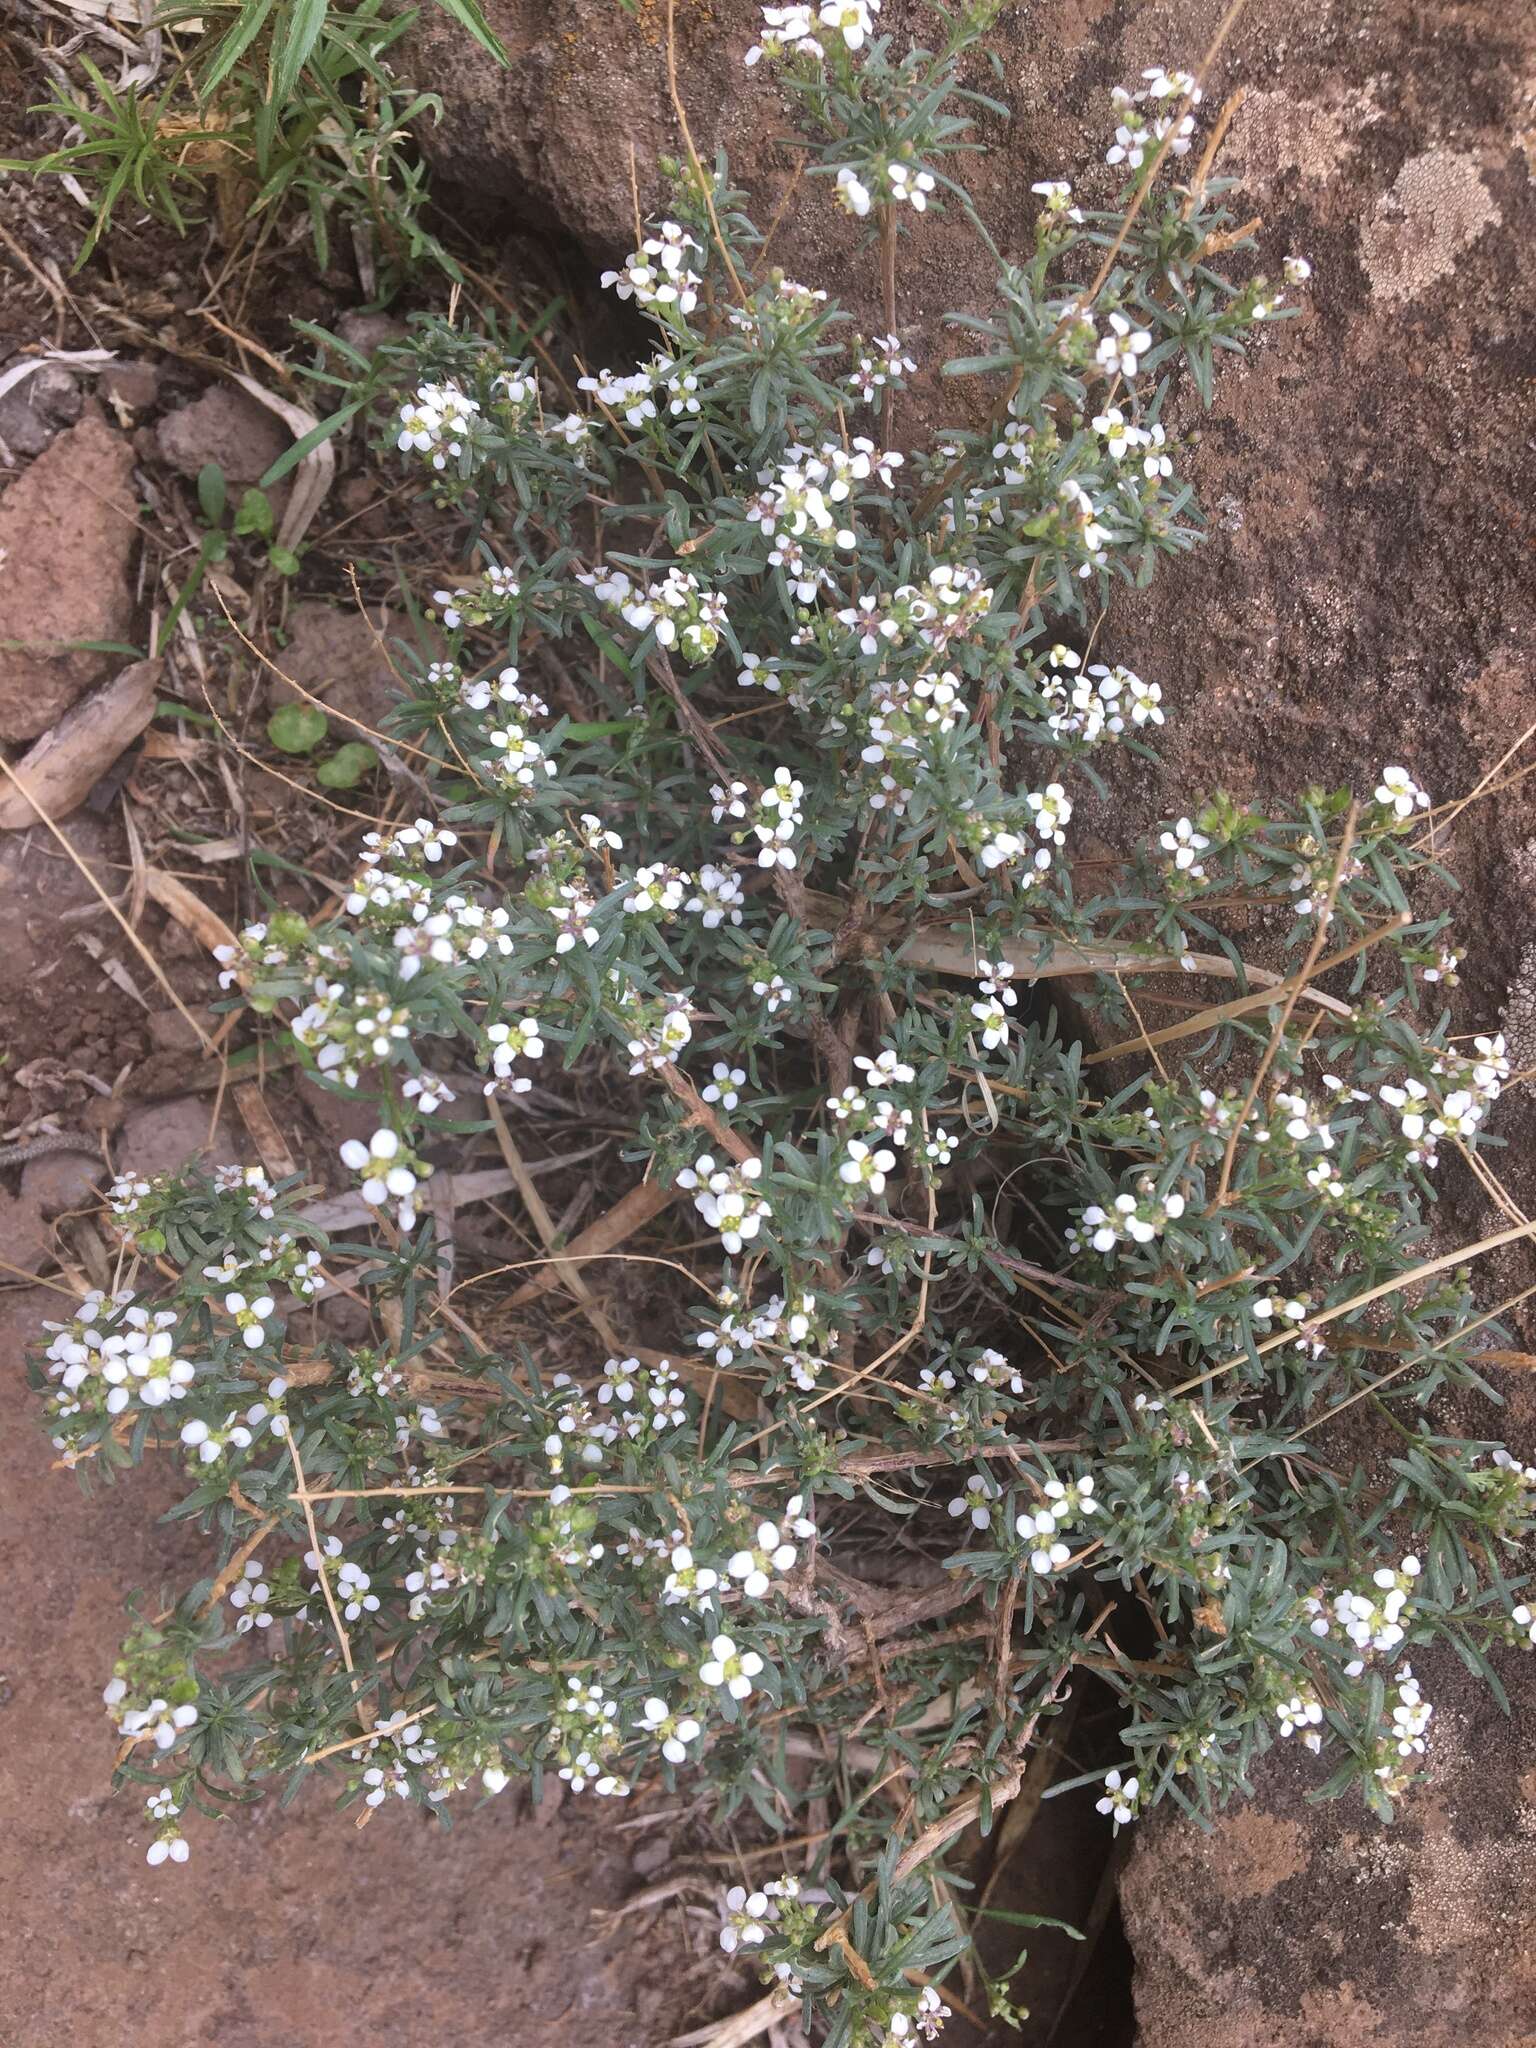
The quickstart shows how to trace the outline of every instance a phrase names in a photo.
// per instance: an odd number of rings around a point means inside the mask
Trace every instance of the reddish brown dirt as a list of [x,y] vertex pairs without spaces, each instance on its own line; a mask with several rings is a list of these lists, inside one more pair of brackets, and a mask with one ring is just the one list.
[[144,1865],[140,1799],[132,1789],[110,1796],[111,1731],[98,1699],[123,1629],[123,1591],[141,1587],[153,1607],[163,1586],[183,1582],[197,1551],[194,1537],[156,1521],[176,1496],[145,1472],[92,1501],[56,1469],[20,1369],[21,1350],[60,1298],[34,1289],[9,1294],[0,1311],[0,1572],[8,1589],[0,1716],[6,1763],[0,1795],[5,1913],[0,1919],[0,2033],[11,2048],[202,2048],[369,2048],[386,2039],[402,2048],[502,2048],[514,2040],[549,2048],[652,2048],[700,2011],[684,1983],[687,1930],[643,1918],[602,1934],[597,1921],[638,1887],[628,1859],[636,1837],[614,1833],[612,1812],[531,1816],[511,1791],[460,1818],[449,1836],[418,1814],[380,1812],[361,1832],[317,1793],[281,1814],[273,1802],[223,1825],[192,1819],[193,1860],[186,1867]]

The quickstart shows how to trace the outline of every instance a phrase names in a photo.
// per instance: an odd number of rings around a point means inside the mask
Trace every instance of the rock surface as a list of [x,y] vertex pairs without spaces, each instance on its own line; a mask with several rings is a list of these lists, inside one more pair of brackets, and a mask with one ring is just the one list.
[[37,456],[63,428],[72,425],[82,417],[83,397],[77,381],[61,363],[44,363],[0,398],[0,460]]
[[1423,1782],[1403,1802],[1391,1828],[1376,1823],[1355,1797],[1313,1805],[1306,1796],[1327,1776],[1324,1759],[1288,1748],[1256,1769],[1256,1800],[1226,1814],[1209,1834],[1158,1815],[1138,1840],[1121,1881],[1121,1904],[1136,1960],[1135,1996],[1141,2048],[1468,2048],[1531,2048],[1536,2041],[1536,1690],[1529,1661],[1515,1652],[1498,1658],[1513,1710],[1507,1715],[1450,1651],[1412,1657],[1414,1672],[1434,1706]]
[[92,404],[75,426],[61,433],[0,496],[0,742],[20,742],[40,735],[94,683],[122,662],[119,654],[61,650],[64,642],[126,640],[134,613],[129,573],[136,540],[132,450]]
[[210,1166],[238,1164],[244,1156],[244,1147],[224,1121],[210,1130],[211,1100],[195,1095],[143,1104],[129,1111],[117,1140],[115,1160],[121,1172],[144,1176],[176,1171],[195,1158]]

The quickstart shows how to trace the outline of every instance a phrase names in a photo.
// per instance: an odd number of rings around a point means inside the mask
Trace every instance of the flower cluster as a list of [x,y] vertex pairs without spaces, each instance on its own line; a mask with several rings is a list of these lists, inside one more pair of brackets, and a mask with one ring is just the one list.
[[633,298],[640,307],[667,315],[674,312],[686,319],[696,308],[702,276],[693,266],[693,258],[702,259],[704,251],[687,230],[674,221],[663,221],[627,260],[623,270],[603,272],[601,285],[613,289],[621,299]]
[[627,623],[641,633],[653,633],[657,644],[664,649],[676,648],[689,663],[697,665],[709,660],[719,645],[726,614],[725,598],[702,588],[697,576],[679,567],[642,587],[633,584],[625,571],[614,569],[602,575],[582,573],[580,577],[601,603],[617,611]]

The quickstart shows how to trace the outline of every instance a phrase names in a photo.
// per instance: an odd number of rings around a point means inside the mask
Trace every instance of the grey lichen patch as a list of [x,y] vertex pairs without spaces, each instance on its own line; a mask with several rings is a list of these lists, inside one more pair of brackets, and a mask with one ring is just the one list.
[[1500,210],[1484,182],[1476,157],[1447,150],[1435,150],[1408,160],[1360,233],[1360,256],[1374,293],[1390,302],[1417,298],[1452,270],[1459,256],[1489,227],[1501,221]]

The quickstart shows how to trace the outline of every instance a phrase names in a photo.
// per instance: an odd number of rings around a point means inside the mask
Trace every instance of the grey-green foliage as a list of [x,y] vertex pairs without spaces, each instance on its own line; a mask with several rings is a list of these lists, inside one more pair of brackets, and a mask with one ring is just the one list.
[[[1384,1814],[1409,1786],[1430,1716],[1405,1658],[1447,1641],[1476,1669],[1530,1631],[1520,1568],[1535,1474],[1436,1422],[1436,1394],[1482,1387],[1470,1275],[1427,1255],[1436,1160],[1472,1146],[1509,1065],[1501,1041],[1452,1039],[1445,923],[1410,907],[1430,860],[1422,791],[1396,766],[1359,797],[1312,788],[1269,814],[1216,794],[1118,863],[1074,859],[1070,815],[1109,746],[1146,757],[1166,706],[1129,668],[1085,658],[1114,579],[1143,581],[1199,532],[1168,397],[1281,308],[1188,144],[1192,81],[1165,75],[1115,105],[1128,183],[1104,209],[1053,188],[957,376],[981,380],[991,417],[894,462],[883,429],[909,416],[905,343],[858,336],[834,299],[771,270],[726,170],[677,169],[672,215],[613,278],[654,324],[649,360],[566,387],[544,344],[426,323],[368,368],[331,349],[340,422],[371,416],[471,540],[477,571],[430,596],[440,632],[396,737],[439,796],[439,817],[368,838],[352,897],[318,926],[275,906],[225,963],[254,1011],[282,1019],[326,1085],[379,1103],[378,1137],[346,1147],[375,1227],[332,1245],[263,1175],[120,1185],[113,1198],[146,1301],[96,1304],[49,1347],[51,1428],[86,1477],[158,1451],[186,1459],[211,1571],[128,1640],[109,1704],[133,1746],[119,1773],[210,1810],[325,1773],[346,1798],[426,1803],[518,1773],[616,1797],[649,1773],[788,1835],[821,1798],[834,1824],[792,1887],[727,1900],[730,1939],[759,1953],[836,2042],[894,2039],[939,2019],[914,1973],[943,1974],[965,1933],[921,1876],[1016,1786],[1027,1740],[1085,1670],[1122,1701],[1126,1757],[1100,1801],[1118,1824],[1165,1796],[1206,1814],[1287,1734],[1326,1750],[1321,1789],[1357,1788]],[[561,1372],[494,1274],[446,1294],[424,1181],[484,1125],[483,1084],[517,1139],[520,1096],[577,1067],[607,1074],[627,1105],[626,1173],[681,1192],[620,1250],[670,1260],[667,1326],[631,1332],[603,1260],[587,1263],[590,1366]],[[935,56],[817,31],[818,54],[782,52],[818,161],[867,220],[871,273],[924,232],[912,194],[970,212],[950,174],[969,17]],[[320,1258],[373,1305],[370,1345],[344,1345],[302,1311]],[[1365,1470],[1333,1421],[1348,1407],[1375,1416],[1398,1454]],[[1065,969],[1108,1066],[1047,1001]],[[1256,988],[1241,949],[1260,928],[1288,963]],[[155,1331],[153,1254],[176,1270]]]

